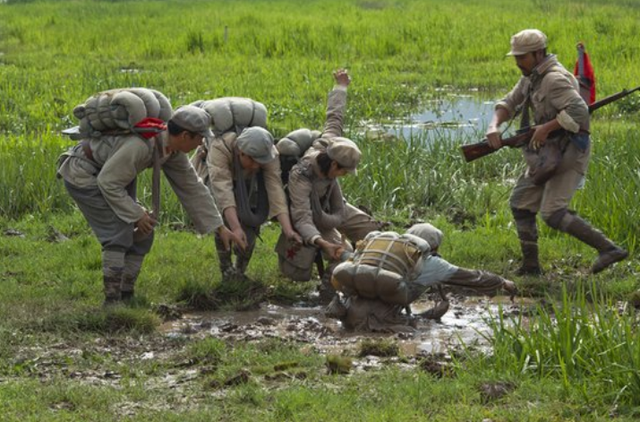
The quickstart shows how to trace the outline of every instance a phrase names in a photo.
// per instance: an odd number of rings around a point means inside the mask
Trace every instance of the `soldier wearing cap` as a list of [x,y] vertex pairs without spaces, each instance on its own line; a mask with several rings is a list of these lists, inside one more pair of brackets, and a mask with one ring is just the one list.
[[[419,266],[410,279],[404,280],[403,284],[407,290],[408,303],[416,301],[432,286],[442,285],[455,291],[470,291],[481,294],[494,295],[502,288],[512,296],[518,293],[514,282],[487,271],[462,268],[448,262],[439,255],[438,251],[444,236],[441,230],[428,223],[419,223],[409,228],[406,233],[422,239],[428,243],[428,252],[422,256]],[[336,296],[325,311],[327,316],[339,319],[343,322],[345,328],[358,331],[411,331],[415,321],[410,314],[402,314],[403,307],[393,302],[393,298],[383,294],[375,299],[352,295],[341,298]],[[443,294],[443,301],[419,316],[428,319],[439,319],[448,311],[449,304]],[[372,291],[384,292],[396,296],[398,292],[391,292],[379,284]],[[374,239],[382,233],[371,231],[364,240]],[[342,262],[348,260],[353,254],[346,252],[341,255]],[[377,283],[374,278],[370,283]]]
[[214,232],[223,239],[228,248],[231,241],[240,241],[235,234],[226,229],[209,191],[196,174],[186,154],[200,145],[205,137],[213,136],[209,128],[210,117],[204,110],[188,105],[176,110],[167,124],[167,130],[148,140],[135,134],[105,135],[85,140],[61,156],[58,174],[63,180],[66,188],[87,220],[102,246],[102,258],[105,305],[132,299],[134,288],[145,256],[151,249],[156,219],[136,201],[136,177],[145,169],[151,167],[156,159],[179,199],[187,211],[199,232],[204,234]]
[[231,252],[225,248],[221,238],[215,237],[221,270],[226,279],[234,275],[244,276],[250,260],[261,225],[269,219],[275,218],[279,221],[285,238],[300,243],[302,239],[293,228],[281,179],[280,162],[272,135],[262,127],[245,128],[238,136],[235,132],[228,132],[211,140],[207,148],[206,162],[209,174],[209,182],[218,206],[222,211],[225,222],[228,226],[242,241],[234,249],[236,257],[234,265]]
[[329,94],[325,125],[320,138],[315,141],[291,171],[288,184],[292,222],[306,244],[320,248],[331,263],[323,276],[320,287],[321,301],[327,304],[336,293],[330,283],[331,271],[338,261],[340,253],[345,246],[342,241],[342,235],[354,242],[362,239],[371,231],[379,229],[379,224],[370,216],[345,201],[337,179],[351,173],[355,173],[362,154],[355,142],[343,137],[343,122],[347,88],[350,83],[350,78],[346,70],[339,70],[333,73],[337,84]]
[[[494,114],[486,134],[489,144],[495,148],[501,147],[500,125],[521,113],[521,128],[529,128],[532,116],[534,133],[529,145],[523,148],[527,169],[517,182],[510,199],[510,203],[522,249],[523,261],[518,271],[520,275],[542,273],[538,253],[536,216],[539,211],[546,225],[569,234],[597,250],[599,255],[591,269],[592,273],[596,273],[627,257],[628,253],[608,239],[599,231],[568,209],[570,200],[581,185],[587,170],[590,155],[589,120],[588,106],[580,96],[578,80],[558,62],[555,55],[547,54],[547,36],[537,29],[526,29],[511,37],[511,50],[506,54],[514,57],[522,76],[510,93],[496,104]],[[555,172],[546,182],[535,182],[534,174],[541,150],[544,146],[558,149],[563,153]]]

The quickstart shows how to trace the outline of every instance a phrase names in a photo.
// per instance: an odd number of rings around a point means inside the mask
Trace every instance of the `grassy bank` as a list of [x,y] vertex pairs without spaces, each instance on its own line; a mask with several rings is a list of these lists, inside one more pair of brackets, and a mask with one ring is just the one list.
[[[578,192],[571,206],[632,252],[632,258],[597,276],[586,274],[596,252],[567,236],[541,226],[540,246],[545,275],[539,278],[515,277],[519,248],[508,207],[508,195],[522,167],[517,151],[504,150],[473,164],[464,164],[457,146],[477,139],[445,136],[426,147],[421,139],[375,142],[358,135],[361,122],[405,116],[444,88],[456,92],[506,93],[520,75],[512,60],[504,57],[510,35],[525,27],[538,27],[549,35],[551,49],[568,68],[575,62],[575,42],[584,40],[596,68],[600,97],[640,83],[638,66],[640,7],[633,1],[435,1],[188,1],[10,1],[0,4],[0,411],[6,420],[328,420],[397,421],[424,420],[565,421],[636,420],[638,413],[640,359],[637,318],[628,300],[637,287],[639,226],[637,206],[640,146],[636,138],[639,101],[634,97],[599,110],[592,123],[593,157],[584,189]],[[460,266],[488,269],[515,280],[522,293],[540,306],[493,316],[490,355],[478,354],[472,347],[455,353],[446,372],[427,372],[429,355],[402,355],[384,362],[384,369],[340,375],[327,371],[327,357],[306,344],[278,339],[232,342],[209,336],[167,336],[158,331],[162,318],[157,304],[211,304],[209,294],[220,286],[213,240],[194,236],[174,195],[164,182],[162,225],[140,279],[136,306],[102,311],[100,247],[54,174],[56,157],[73,143],[59,136],[59,130],[75,124],[71,109],[99,90],[124,86],[147,86],[166,93],[175,107],[204,97],[247,96],[263,102],[269,110],[269,125],[277,137],[299,127],[321,128],[331,69],[347,66],[354,80],[349,90],[347,133],[361,146],[364,156],[357,177],[344,178],[344,192],[352,203],[364,205],[397,230],[416,220],[434,221],[447,234],[441,253]],[[273,249],[278,228],[266,227],[248,273],[258,281],[254,298],[280,304],[306,300],[315,283],[292,284],[280,279]],[[222,307],[243,308],[251,298],[236,298]],[[142,177],[142,200],[148,203],[149,174]]]

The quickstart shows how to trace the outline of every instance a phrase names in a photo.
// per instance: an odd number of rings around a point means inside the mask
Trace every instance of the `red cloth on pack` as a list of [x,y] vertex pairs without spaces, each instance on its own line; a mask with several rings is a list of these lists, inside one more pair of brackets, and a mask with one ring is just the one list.
[[154,137],[163,131],[167,130],[167,125],[163,120],[156,118],[147,117],[136,124],[134,127],[135,132],[146,139],[149,139]]

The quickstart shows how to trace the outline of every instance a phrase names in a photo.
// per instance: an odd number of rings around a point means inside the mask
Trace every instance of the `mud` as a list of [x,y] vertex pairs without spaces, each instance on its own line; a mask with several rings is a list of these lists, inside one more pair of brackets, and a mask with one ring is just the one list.
[[[160,331],[169,338],[213,336],[220,339],[232,341],[257,341],[270,338],[276,338],[299,342],[302,348],[314,351],[321,354],[342,354],[355,355],[363,339],[379,338],[383,339],[392,338],[397,341],[403,356],[412,356],[428,354],[446,354],[450,349],[462,346],[474,347],[481,351],[487,351],[487,343],[483,336],[489,333],[487,318],[492,314],[495,318],[499,313],[514,314],[519,312],[524,303],[512,303],[507,297],[497,297],[492,299],[473,297],[455,297],[452,302],[449,311],[438,321],[418,319],[417,329],[415,333],[382,334],[349,332],[342,327],[340,321],[324,317],[324,307],[284,306],[264,304],[257,310],[238,312],[201,312],[184,314],[180,319],[166,322],[160,327]],[[427,310],[433,306],[433,301],[416,301],[411,307],[412,314],[418,314]]]

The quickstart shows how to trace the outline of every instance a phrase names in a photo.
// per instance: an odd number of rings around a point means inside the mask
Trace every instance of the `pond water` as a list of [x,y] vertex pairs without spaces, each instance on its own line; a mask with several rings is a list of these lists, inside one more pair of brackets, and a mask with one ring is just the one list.
[[370,139],[376,140],[415,139],[426,142],[444,138],[455,139],[474,139],[484,134],[493,114],[493,109],[496,99],[488,96],[475,93],[464,93],[440,92],[431,99],[423,103],[419,110],[403,118],[377,122],[369,121],[362,121],[360,127],[360,134]]

